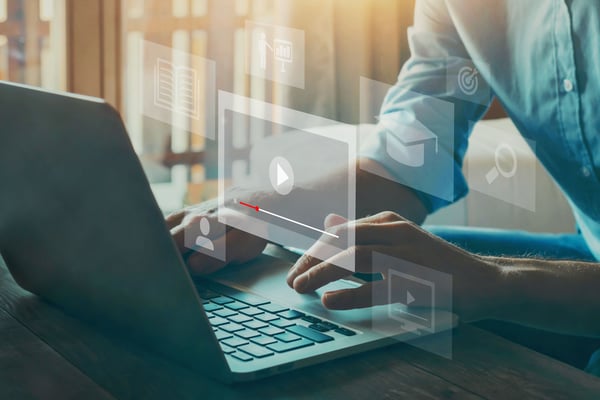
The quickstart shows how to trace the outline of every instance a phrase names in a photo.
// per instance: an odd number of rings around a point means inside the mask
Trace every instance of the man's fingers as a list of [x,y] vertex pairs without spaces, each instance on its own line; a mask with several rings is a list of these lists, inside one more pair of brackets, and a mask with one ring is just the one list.
[[[311,292],[329,283],[345,277],[355,272],[366,273],[381,272],[379,268],[375,268],[372,264],[372,254],[375,252],[387,254],[392,251],[393,247],[387,246],[356,246],[339,253],[324,262],[320,262],[294,277],[288,276],[290,286],[300,293],[306,293]],[[339,265],[348,265],[350,264],[355,265],[353,270],[339,267]]]
[[328,263],[323,262],[313,267],[295,278],[292,283],[292,287],[299,293],[306,293],[311,292],[322,286],[352,274],[352,272]]
[[185,243],[185,226],[181,225],[178,225],[171,229],[171,235],[175,243],[178,250],[181,254],[185,254],[185,253],[190,250],[186,248]]
[[350,309],[370,307],[377,304],[381,304],[379,298],[374,299],[372,294],[387,290],[385,285],[380,282],[375,282],[373,283],[366,283],[357,288],[337,290],[324,293],[321,300],[324,306],[329,309],[340,310],[346,310]]
[[243,263],[251,260],[261,254],[265,247],[267,242],[263,239],[238,230],[230,230],[227,234],[213,241],[215,249],[226,247],[226,261],[223,261],[206,254],[198,252],[194,252],[187,257],[187,264],[194,273],[204,275],[209,274],[218,270],[229,264],[236,263]]
[[185,216],[186,214],[186,210],[179,210],[167,216],[165,219],[168,229],[172,229],[179,225]]
[[[344,248],[350,245],[390,244],[398,242],[401,231],[408,231],[412,224],[393,212],[384,212],[358,220],[350,222],[335,214],[328,215],[324,224],[328,232],[340,237],[335,239],[328,235],[324,235],[301,257],[288,274],[287,283],[291,286],[296,277],[324,260],[334,256],[336,248]],[[355,237],[353,243],[349,243],[348,239],[353,233]],[[353,265],[352,261],[350,264],[337,264],[340,265]]]
[[385,211],[374,215],[368,216],[364,218],[357,220],[357,222],[368,223],[381,223],[401,221],[405,221],[407,220],[396,213],[389,211]]
[[303,254],[289,270],[287,276],[286,281],[289,287],[293,288],[293,283],[297,276],[298,276],[314,266],[322,262],[323,261],[314,257],[309,254]]
[[415,225],[408,221],[395,221],[393,222],[375,223],[371,222],[358,224],[354,227],[355,231],[355,243],[357,246],[376,245],[394,245],[403,244],[414,239]]
[[341,225],[349,221],[345,218],[337,214],[332,213],[327,216],[324,221],[324,225],[325,229],[328,229],[334,226]]
[[239,230],[233,229],[228,232],[226,236],[228,245],[227,249],[227,259],[228,263],[243,263],[253,259],[260,255],[266,246],[267,242],[265,239],[261,238]]
[[[216,271],[222,268],[226,265],[226,262],[210,256],[206,254],[199,252],[192,252],[187,256],[186,263],[187,265],[193,273],[201,275],[206,275]],[[215,248],[219,248],[219,246],[224,246],[226,241],[226,237],[224,236],[213,242]]]

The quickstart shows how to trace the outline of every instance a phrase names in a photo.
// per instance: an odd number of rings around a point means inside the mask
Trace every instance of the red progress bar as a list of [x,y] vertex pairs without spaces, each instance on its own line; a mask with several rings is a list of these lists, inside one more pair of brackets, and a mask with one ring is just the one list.
[[257,213],[260,210],[258,206],[253,205],[240,201],[239,203],[243,206],[254,209]]

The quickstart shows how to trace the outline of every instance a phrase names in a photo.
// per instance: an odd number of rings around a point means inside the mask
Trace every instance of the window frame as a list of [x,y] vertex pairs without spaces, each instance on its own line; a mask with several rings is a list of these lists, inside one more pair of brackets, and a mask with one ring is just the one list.
[[66,16],[67,91],[102,98],[120,111],[122,102],[121,93],[122,78],[121,69],[121,51],[122,33],[120,21],[122,0],[65,0]]

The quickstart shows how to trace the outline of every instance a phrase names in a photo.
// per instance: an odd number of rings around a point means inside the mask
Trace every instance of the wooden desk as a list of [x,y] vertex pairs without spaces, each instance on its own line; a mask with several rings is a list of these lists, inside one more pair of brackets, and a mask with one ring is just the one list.
[[241,399],[336,399],[523,399],[535,398],[570,399],[600,399],[600,380],[571,367],[469,325],[459,326],[454,333],[454,356],[452,362],[404,344],[400,344],[251,383],[227,386],[203,377],[137,347],[129,342],[105,335],[18,287],[4,266],[0,264],[0,398],[5,399]]

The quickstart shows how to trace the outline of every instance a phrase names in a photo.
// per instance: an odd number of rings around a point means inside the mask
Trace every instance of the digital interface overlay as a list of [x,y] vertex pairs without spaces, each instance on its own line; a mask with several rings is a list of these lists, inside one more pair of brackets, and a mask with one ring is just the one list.
[[[350,220],[355,220],[355,182],[356,136],[354,127],[268,103],[224,92],[219,92],[219,221],[233,227],[282,245],[306,250],[311,255],[324,260],[354,245],[354,233],[346,230],[342,236],[332,232],[324,225],[325,218],[333,213]],[[347,176],[334,186],[320,189],[313,188],[310,183],[327,173],[344,170]],[[256,136],[253,132],[260,131],[264,138],[253,144],[251,152],[236,146],[233,137],[241,131]],[[354,258],[340,261],[344,268],[354,271]],[[248,193],[269,193],[262,202],[259,198],[243,196]],[[340,128],[344,129],[347,134],[339,135]]]

